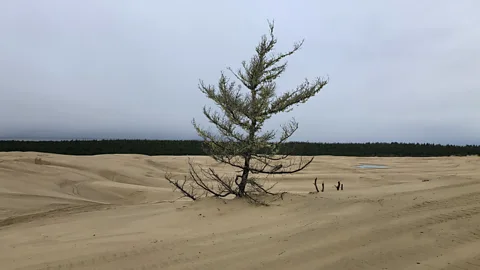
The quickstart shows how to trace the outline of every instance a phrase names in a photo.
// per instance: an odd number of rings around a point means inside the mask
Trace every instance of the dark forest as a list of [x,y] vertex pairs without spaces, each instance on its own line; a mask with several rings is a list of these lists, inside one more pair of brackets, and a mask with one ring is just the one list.
[[[205,155],[202,149],[202,141],[196,140],[81,140],[59,141],[33,141],[5,140],[0,142],[0,152],[15,151],[25,151],[51,153],[71,155],[125,154],[162,155]],[[308,156],[321,155],[346,156],[371,156],[388,157],[392,156],[399,157],[407,156],[418,157],[480,155],[480,145],[468,145],[464,146],[450,145],[410,143],[323,143],[297,142],[288,142],[283,145],[280,152],[295,155],[304,155]]]

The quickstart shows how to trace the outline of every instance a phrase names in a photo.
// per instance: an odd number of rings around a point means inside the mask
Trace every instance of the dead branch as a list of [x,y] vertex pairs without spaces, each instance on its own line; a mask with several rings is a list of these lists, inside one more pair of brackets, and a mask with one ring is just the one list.
[[342,186],[340,181],[337,182],[339,183],[335,186],[334,187],[338,190],[336,191],[340,190],[341,185]]
[[252,155],[252,159],[257,161],[261,164],[256,166],[251,164],[250,170],[252,174],[268,174],[272,175],[283,174],[292,174],[301,171],[307,167],[314,160],[314,156],[307,161],[303,161],[303,156],[301,156],[299,161],[291,160],[287,163],[281,162],[283,163],[272,164],[269,159],[264,157],[262,158],[256,155]]
[[[213,168],[206,168],[194,163],[189,157],[188,162],[189,169],[188,174],[183,181],[176,180],[168,173],[165,177],[172,186],[173,184],[174,190],[179,189],[184,196],[195,200],[202,196],[212,195],[211,196],[223,198],[229,195],[233,195],[239,198],[239,187],[241,175],[237,175],[231,176],[218,174]],[[282,200],[284,193],[276,193],[271,191],[277,183],[269,184],[266,183],[267,179],[258,179],[251,176],[247,181],[247,186],[248,192],[244,192],[241,196],[246,198],[250,202],[261,205],[269,205],[262,199],[263,195],[278,196]]]
[[[251,163],[248,169],[253,174],[266,174],[270,175],[283,174],[292,174],[300,171],[306,168],[314,159],[314,157],[312,157],[305,162],[303,155],[298,159],[290,159],[289,162],[280,162],[288,158],[290,155],[281,155],[280,157],[276,157],[264,154],[252,154],[251,159],[258,162],[258,164]],[[241,156],[235,155],[217,155],[212,156],[216,161],[222,163],[227,164],[238,169],[241,171],[245,169]]]
[[180,182],[179,180],[173,180],[172,176],[171,175],[167,173],[165,176],[165,178],[168,182],[174,186],[174,191],[178,189],[182,192],[183,196],[181,197],[187,197],[193,200],[197,200],[198,196],[196,193],[195,188],[190,184],[187,185],[188,180],[187,182],[186,176],[184,181]]
[[233,178],[229,179],[224,179],[217,174],[214,170],[210,168],[207,170],[199,166],[198,165],[199,169],[196,169],[190,158],[188,162],[190,168],[189,169],[189,174],[192,180],[197,186],[216,197],[225,197],[232,194],[237,195],[238,193],[234,188],[235,181]]
[[274,188],[277,184],[278,183],[275,183],[268,187],[265,187],[266,184],[265,183],[261,184],[259,184],[257,179],[249,179],[248,182],[250,185],[254,190],[254,192],[259,193],[264,193],[270,195],[278,195],[275,193],[270,192],[270,190]]
[[[316,190],[316,193],[319,193],[320,191],[317,184],[317,178],[315,178],[314,182],[314,186]],[[321,192],[324,192],[325,188],[324,182],[322,180],[321,187]],[[312,193],[314,193],[313,191]]]

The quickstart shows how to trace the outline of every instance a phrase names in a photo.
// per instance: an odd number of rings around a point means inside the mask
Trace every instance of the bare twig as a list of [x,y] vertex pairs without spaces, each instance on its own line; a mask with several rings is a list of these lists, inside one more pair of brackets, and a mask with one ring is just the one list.
[[208,193],[216,197],[225,197],[232,194],[236,195],[238,194],[234,187],[235,182],[234,179],[224,179],[221,177],[211,168],[207,170],[199,167],[198,171],[194,165],[189,159],[188,163],[190,168],[189,173],[192,181],[199,187]]
[[180,182],[179,180],[173,180],[172,176],[171,175],[167,173],[165,177],[168,182],[174,186],[174,191],[177,189],[181,191],[183,195],[182,197],[187,197],[193,200],[197,200],[197,195],[194,188],[191,184],[187,185],[186,185],[188,181],[187,182],[186,176],[184,181]]
[[317,178],[315,178],[314,182],[314,186],[316,190],[317,194],[319,191],[317,184]]
[[340,181],[337,182],[339,183],[335,186],[334,186],[337,190],[338,191],[340,189],[341,185]]

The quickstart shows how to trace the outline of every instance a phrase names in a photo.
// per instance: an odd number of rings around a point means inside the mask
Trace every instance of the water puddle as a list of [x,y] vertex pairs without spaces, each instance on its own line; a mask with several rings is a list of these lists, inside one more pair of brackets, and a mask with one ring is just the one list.
[[356,168],[369,169],[384,169],[388,168],[388,166],[375,164],[361,164],[356,166],[358,167]]

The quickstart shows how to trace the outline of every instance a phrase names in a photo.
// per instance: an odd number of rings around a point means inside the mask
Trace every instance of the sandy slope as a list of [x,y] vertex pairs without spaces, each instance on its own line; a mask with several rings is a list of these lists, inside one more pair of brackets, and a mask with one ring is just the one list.
[[[480,157],[420,158],[374,158],[318,157],[308,169],[296,175],[276,178],[279,182],[278,189],[295,192],[269,207],[254,207],[241,201],[203,200],[193,204],[185,201],[168,202],[177,196],[162,178],[166,169],[180,176],[186,171],[186,157],[150,157],[138,155],[109,155],[80,157],[35,153],[0,153],[0,269],[140,269],[480,269]],[[326,192],[318,194],[307,194],[314,189],[311,181],[316,177],[326,182]],[[354,166],[362,162],[387,164],[390,169],[358,169]],[[345,182],[345,191],[337,192],[332,186],[338,180]],[[204,157],[195,157],[202,162],[208,162]],[[41,162],[34,163],[36,157],[42,158]]]

